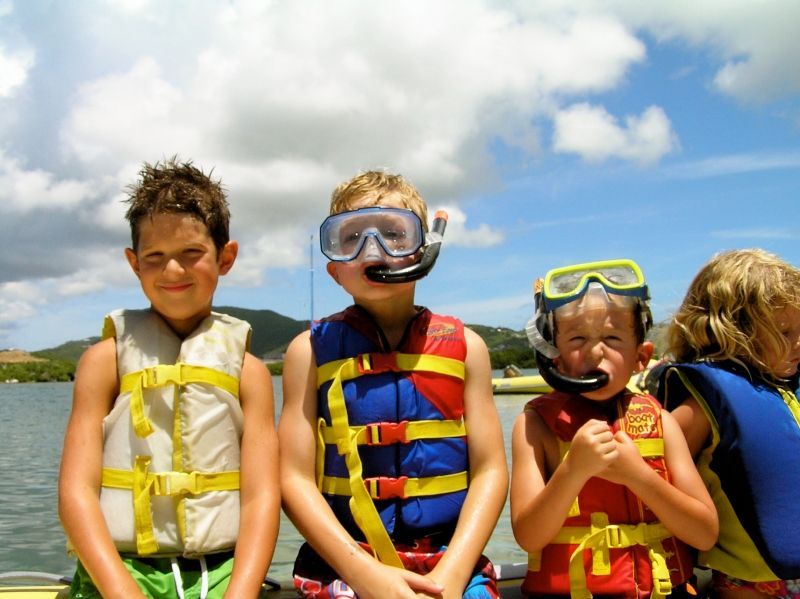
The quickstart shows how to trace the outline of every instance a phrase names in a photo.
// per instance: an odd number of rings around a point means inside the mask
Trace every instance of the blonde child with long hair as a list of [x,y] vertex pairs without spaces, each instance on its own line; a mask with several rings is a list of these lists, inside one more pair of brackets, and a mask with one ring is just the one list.
[[676,363],[665,371],[659,393],[681,427],[720,515],[720,535],[715,547],[699,554],[699,564],[712,569],[712,588],[716,597],[800,597],[800,501],[796,498],[800,483],[800,408],[796,396],[800,355],[800,271],[775,255],[757,248],[724,252],[713,257],[697,274],[668,330],[669,349]]

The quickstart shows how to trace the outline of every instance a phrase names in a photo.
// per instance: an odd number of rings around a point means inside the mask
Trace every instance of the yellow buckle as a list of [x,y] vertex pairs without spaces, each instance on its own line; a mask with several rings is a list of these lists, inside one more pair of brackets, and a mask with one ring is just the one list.
[[146,369],[147,375],[147,387],[154,387],[166,385],[170,383],[177,385],[183,385],[182,368],[182,363],[170,365],[160,365]]
[[154,495],[173,496],[185,494],[195,494],[197,486],[197,473],[193,471],[189,473],[181,472],[177,472],[159,473],[154,475]]
[[610,524],[605,527],[606,546],[610,548],[617,548],[621,546],[622,539],[619,526],[614,524]]

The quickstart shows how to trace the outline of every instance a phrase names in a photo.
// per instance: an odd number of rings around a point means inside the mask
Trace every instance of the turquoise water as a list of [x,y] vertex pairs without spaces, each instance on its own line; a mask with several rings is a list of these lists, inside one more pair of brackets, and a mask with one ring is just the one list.
[[[0,438],[4,446],[0,456],[0,572],[23,570],[44,571],[59,574],[71,574],[74,569],[74,560],[65,555],[65,540],[57,515],[56,487],[63,435],[71,405],[72,383],[0,384]],[[290,576],[292,562],[302,541],[292,524],[283,515],[281,529],[270,573],[272,577],[283,581]],[[525,562],[525,555],[516,545],[511,534],[508,508],[507,504],[485,553],[496,563]],[[502,395],[495,398],[503,425],[507,455],[510,459],[510,433],[513,422],[526,400],[524,396]],[[281,403],[280,377],[275,377],[276,411],[279,415]]]

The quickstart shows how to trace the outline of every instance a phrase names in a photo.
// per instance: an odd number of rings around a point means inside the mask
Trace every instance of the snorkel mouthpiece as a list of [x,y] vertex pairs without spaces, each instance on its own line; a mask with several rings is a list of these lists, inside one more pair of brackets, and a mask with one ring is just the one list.
[[402,283],[415,281],[424,277],[432,270],[438,257],[447,223],[447,214],[444,210],[440,210],[435,213],[431,229],[426,236],[426,244],[423,249],[420,261],[407,267],[393,270],[387,267],[372,267],[367,269],[365,275],[372,281],[382,283]]

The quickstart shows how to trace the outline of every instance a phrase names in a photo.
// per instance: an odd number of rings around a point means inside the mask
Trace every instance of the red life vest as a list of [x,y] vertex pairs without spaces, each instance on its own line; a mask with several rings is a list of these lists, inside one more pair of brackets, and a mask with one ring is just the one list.
[[[626,487],[594,476],[587,481],[573,504],[560,532],[541,552],[529,554],[529,568],[521,590],[528,594],[548,594],[590,597],[592,593],[634,598],[662,596],[669,593],[672,587],[686,582],[692,574],[693,562],[688,547],[670,534],[646,505]],[[524,409],[535,411],[558,437],[562,461],[577,430],[590,419],[607,421],[613,432],[623,430],[636,443],[645,460],[663,479],[670,480],[664,457],[661,405],[652,396],[626,393],[608,403],[596,403],[577,395],[556,392],[535,398]]]

